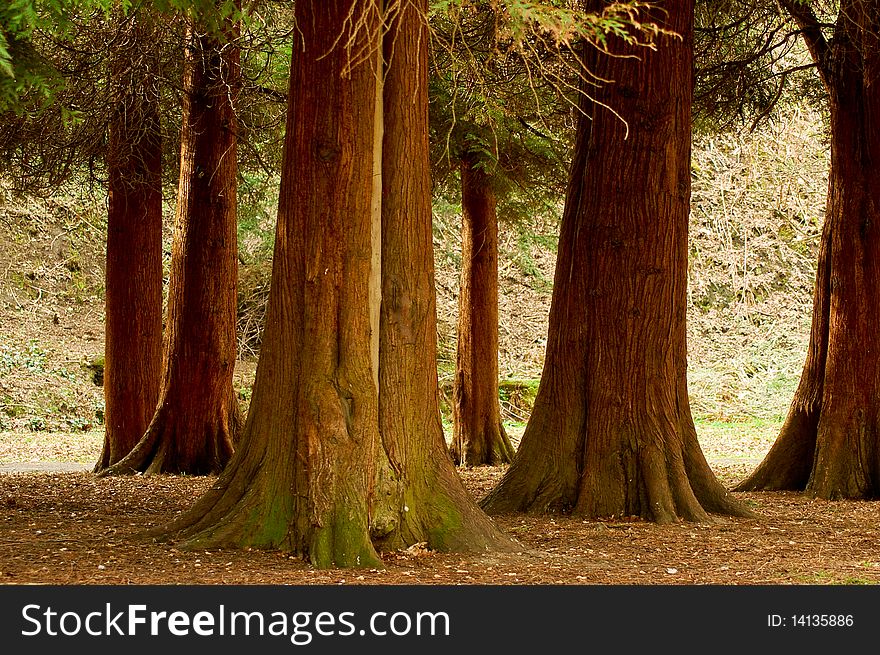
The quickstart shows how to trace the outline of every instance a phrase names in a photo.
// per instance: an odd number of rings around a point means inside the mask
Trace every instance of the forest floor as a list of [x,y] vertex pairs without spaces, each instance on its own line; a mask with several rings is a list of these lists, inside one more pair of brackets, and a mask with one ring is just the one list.
[[[87,471],[11,472],[9,462],[67,452],[72,456],[96,453],[101,440],[81,436],[41,434],[38,442],[57,444],[34,452],[19,435],[0,435],[5,472],[0,473],[0,584],[633,584],[637,585],[744,584],[880,584],[880,504],[873,502],[823,501],[792,493],[736,493],[760,518],[713,517],[712,522],[660,526],[640,521],[585,521],[565,515],[542,516],[507,515],[495,517],[499,526],[523,546],[517,553],[441,554],[418,547],[383,554],[384,569],[318,570],[300,560],[273,551],[187,550],[142,536],[146,529],[167,523],[213,483],[213,478],[161,476],[97,478]],[[742,457],[716,456],[731,446],[703,442],[710,462],[719,478],[729,486],[747,474],[755,464],[753,445],[745,445]],[[460,470],[465,485],[478,498],[503,475],[503,466]],[[23,444],[16,456],[14,443]]]
[[[716,517],[710,522],[662,526],[636,521],[587,522],[568,516],[498,516],[498,525],[521,542],[522,550],[511,554],[439,554],[420,547],[384,554],[382,570],[317,570],[302,561],[274,552],[190,551],[142,537],[145,529],[166,524],[212,484],[212,478],[158,476],[97,479],[88,470],[101,449],[104,403],[98,375],[103,347],[103,199],[59,196],[45,201],[14,202],[0,179],[0,583],[15,584],[666,584],[880,584],[880,503],[823,501],[792,493],[736,493],[759,517],[751,519]],[[796,112],[748,136],[712,136],[695,147],[688,296],[688,384],[701,446],[718,479],[730,487],[751,471],[773,442],[800,375],[808,339],[813,283],[827,182],[827,155],[817,118]],[[545,218],[503,224],[500,262],[500,376],[536,384],[541,372],[555,260],[556,221]],[[249,399],[267,290],[272,227],[269,220],[258,229],[242,224],[239,334],[241,355],[234,383],[244,410]],[[457,208],[439,206],[435,218],[438,308],[438,354],[441,382],[449,382],[454,360],[460,236]],[[503,467],[460,470],[465,486],[479,499],[503,474]],[[501,402],[506,419],[523,424],[530,404],[512,393]],[[165,240],[170,247],[170,219]]]

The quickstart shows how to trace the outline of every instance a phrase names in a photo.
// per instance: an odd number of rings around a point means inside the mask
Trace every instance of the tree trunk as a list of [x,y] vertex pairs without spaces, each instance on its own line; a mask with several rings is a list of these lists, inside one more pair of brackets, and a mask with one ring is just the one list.
[[427,12],[427,0],[412,0],[396,5],[393,15],[385,18],[390,28],[384,38],[386,67],[383,95],[384,137],[382,147],[382,204],[381,208],[382,274],[379,363],[379,423],[384,453],[389,461],[379,468],[379,491],[374,507],[373,536],[382,549],[398,548],[425,541],[434,550],[467,551],[514,548],[513,542],[501,534],[464,489],[447,450],[440,417],[436,354],[436,300],[435,296],[428,127],[427,69],[429,36],[425,16]]
[[[241,420],[232,384],[236,356],[237,202],[236,118],[233,105],[238,83],[239,56],[237,47],[191,27],[188,34],[182,119],[180,173],[174,243],[172,253],[162,381],[159,400],[150,425],[132,452],[103,473],[111,474],[136,472],[202,474],[219,473],[232,455],[233,442]],[[238,30],[230,24],[226,27],[230,37]]]
[[[876,327],[880,321],[880,157],[880,89],[876,81],[880,72],[880,2],[842,1],[834,38],[818,61],[829,95],[831,134],[831,158],[828,199],[817,272],[811,338],[804,369],[787,418],[773,447],[753,474],[737,486],[737,490],[803,490],[826,499],[864,499],[880,497],[880,350],[877,346]],[[811,48],[815,55],[824,51]]]
[[162,239],[161,136],[159,120],[159,92],[155,72],[156,63],[143,45],[154,37],[146,12],[140,11],[129,20],[112,56],[110,75],[114,100],[109,132],[108,169],[108,229],[106,249],[105,298],[105,353],[104,368],[105,434],[102,452],[94,470],[99,471],[119,461],[129,453],[145,430],[155,408],[161,379],[162,341]]
[[[248,417],[239,448],[215,486],[166,531],[194,549],[221,546],[276,548],[301,555],[320,567],[379,566],[381,562],[372,539],[382,548],[427,541],[432,547],[486,547],[498,543],[510,544],[467,496],[441,438],[433,348],[423,351],[427,338],[435,339],[430,265],[423,265],[431,227],[421,211],[412,222],[401,214],[398,239],[411,239],[421,259],[411,260],[391,247],[383,264],[377,254],[386,218],[376,193],[380,187],[383,144],[379,125],[384,103],[378,91],[379,18],[371,1],[358,2],[349,9],[334,3],[301,0],[294,5],[298,29],[291,70],[287,127],[272,281],[265,333]],[[419,173],[411,180],[401,178],[407,189],[429,198],[420,166],[398,168]],[[391,292],[378,312],[382,266],[388,271]],[[380,344],[394,339],[393,354],[380,355]],[[405,262],[417,277],[394,273]],[[380,408],[378,390],[389,397]]]
[[370,288],[374,267],[372,235],[373,136],[376,84],[374,67],[354,59],[376,47],[377,17],[366,12],[369,2],[357,2],[350,10],[346,3],[299,0],[295,5],[296,26],[290,80],[285,147],[270,297],[263,342],[248,417],[236,453],[216,484],[169,530],[191,548],[228,547],[276,548],[301,555],[317,566],[376,566],[381,563],[369,538],[369,506],[378,441],[378,395],[373,374],[374,352],[371,339]]
[[469,466],[509,464],[515,452],[501,422],[498,376],[498,231],[495,196],[488,175],[471,160],[466,159],[461,162],[462,208],[462,266],[460,287],[456,367],[453,395],[453,433],[452,454],[456,463]]
[[[686,374],[686,332],[687,236],[690,184],[693,0],[670,0],[650,18],[682,36],[661,38],[656,51],[638,50],[639,59],[604,56],[594,51],[587,63],[598,78],[615,82],[588,91],[592,98],[620,112],[627,124],[603,107],[582,97],[575,154],[562,224],[544,371],[533,412],[516,457],[501,482],[482,502],[491,512],[567,510],[588,518],[638,517],[662,523],[678,520],[706,520],[709,512],[748,515],[715,478],[700,449],[689,407]],[[604,3],[594,1],[587,9],[600,10]]]

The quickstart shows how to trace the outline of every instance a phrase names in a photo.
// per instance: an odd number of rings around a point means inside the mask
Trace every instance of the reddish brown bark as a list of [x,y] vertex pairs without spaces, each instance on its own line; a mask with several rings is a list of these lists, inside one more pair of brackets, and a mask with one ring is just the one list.
[[159,93],[154,62],[143,45],[156,35],[145,12],[139,12],[126,23],[126,30],[119,35],[112,58],[110,74],[114,100],[109,132],[108,167],[108,230],[106,247],[104,396],[105,400],[105,432],[103,449],[94,470],[99,471],[117,462],[129,453],[145,430],[155,408],[161,379],[162,337],[162,236],[161,139],[159,119]]
[[379,425],[387,465],[379,468],[378,492],[373,507],[372,535],[384,550],[426,541],[431,549],[450,551],[480,551],[515,547],[470,498],[457,475],[445,443],[440,416],[436,354],[436,308],[432,232],[431,189],[428,137],[427,0],[414,0],[397,5],[384,40],[386,67],[384,79],[383,112],[381,239],[382,243],[382,298],[379,334]]
[[[180,174],[164,348],[163,376],[158,403],[149,427],[131,453],[104,472],[110,474],[134,472],[204,474],[219,473],[231,457],[235,435],[241,422],[232,384],[236,353],[237,220],[236,205],[237,167],[235,99],[239,64],[238,49],[215,36],[189,29],[182,118]],[[227,32],[232,36],[235,29],[230,25]]]
[[498,229],[495,197],[490,178],[480,167],[477,161],[466,158],[461,162],[462,210],[462,261],[457,338],[456,370],[453,393],[453,431],[452,454],[456,463],[467,466],[496,465],[511,462],[514,450],[501,422],[498,374]]
[[[304,556],[317,566],[379,566],[377,548],[427,541],[435,547],[487,547],[504,539],[461,486],[441,437],[433,347],[422,353],[425,338],[435,338],[430,266],[406,260],[407,252],[429,253],[430,225],[420,210],[416,219],[387,225],[398,240],[411,236],[418,251],[389,251],[387,288],[394,289],[377,312],[382,269],[377,255],[385,218],[377,194],[383,146],[380,129],[383,104],[378,91],[379,17],[372,2],[359,2],[352,6],[303,0],[295,5],[298,32],[291,71],[288,116],[272,282],[265,333],[248,417],[239,449],[215,486],[166,532],[197,548],[220,546],[277,548]],[[399,179],[413,191],[427,191],[417,165],[418,177]],[[380,356],[379,341],[394,340],[393,353]],[[404,261],[414,270],[415,279],[398,272]],[[376,55],[352,61],[352,53]],[[379,388],[388,398],[380,406]]]
[[[288,113],[271,288],[265,331],[247,422],[233,460],[210,491],[169,530],[192,548],[218,546],[276,548],[304,556],[317,566],[378,566],[380,562],[369,538],[369,504],[378,438],[378,407],[370,334],[370,284],[372,269],[372,193],[376,79],[374,66],[362,62],[349,71],[350,56],[375,47],[376,23],[363,2],[355,3],[350,17],[348,4],[301,0],[294,5],[297,25],[291,69]],[[350,25],[360,23],[365,29],[353,36]]]
[[874,498],[880,494],[880,349],[875,347],[877,325],[880,320],[880,159],[880,87],[876,84],[880,70],[880,1],[842,1],[832,42],[825,42],[808,7],[785,3],[801,25],[828,91],[831,123],[831,160],[828,198],[817,273],[810,344],[802,376],[786,420],[773,447],[756,470],[738,486],[738,490],[803,490],[821,498]]
[[[566,510],[591,518],[634,516],[657,522],[706,519],[709,512],[747,514],[713,476],[699,447],[689,407],[686,376],[686,331],[687,235],[690,183],[693,0],[672,0],[650,16],[682,38],[662,38],[656,51],[639,50],[639,60],[593,54],[587,64],[599,77],[615,82],[589,91],[591,96],[620,112],[627,125],[604,108],[583,98],[574,158],[561,231],[544,371],[533,412],[512,466],[482,504],[491,512]],[[602,2],[592,2],[588,9],[601,10]]]

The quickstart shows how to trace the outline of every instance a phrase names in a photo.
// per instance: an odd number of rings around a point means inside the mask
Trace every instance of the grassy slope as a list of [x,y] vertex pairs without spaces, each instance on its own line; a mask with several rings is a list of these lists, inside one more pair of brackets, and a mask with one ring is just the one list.
[[[757,458],[772,442],[798,380],[807,342],[814,271],[826,190],[827,150],[818,118],[805,110],[794,110],[752,134],[701,139],[695,146],[689,282],[689,378],[692,403],[707,456]],[[47,201],[13,201],[0,185],[0,433],[0,464],[26,439],[32,456],[88,461],[100,435],[103,400],[90,365],[101,354],[103,335],[103,220],[101,203],[93,198],[58,197]],[[540,375],[555,260],[556,216],[537,216],[524,223],[501,225],[500,370],[503,378],[530,381],[532,389]],[[438,339],[441,382],[449,383],[454,363],[460,240],[456,207],[437,204],[435,227],[438,303]],[[254,352],[270,268],[271,226],[263,222],[242,224],[242,351],[249,356]],[[530,393],[508,389],[503,403],[512,433],[518,436],[528,412]],[[246,403],[254,368],[252,355],[238,365],[236,382]],[[58,433],[55,446],[32,435],[33,431]],[[272,216],[271,207],[255,213]]]

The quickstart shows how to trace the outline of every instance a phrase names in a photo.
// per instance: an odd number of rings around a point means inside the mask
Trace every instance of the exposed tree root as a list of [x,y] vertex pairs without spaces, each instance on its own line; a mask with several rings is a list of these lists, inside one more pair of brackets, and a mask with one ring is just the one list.
[[241,424],[241,416],[237,401],[231,398],[225,411],[218,409],[208,412],[197,412],[192,408],[182,409],[166,401],[158,409],[145,434],[131,452],[116,464],[96,472],[100,476],[143,473],[148,474],[175,474],[204,475],[219,474],[230,460],[234,449],[234,443]]

